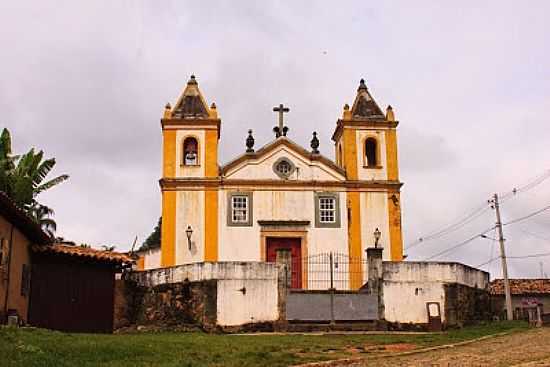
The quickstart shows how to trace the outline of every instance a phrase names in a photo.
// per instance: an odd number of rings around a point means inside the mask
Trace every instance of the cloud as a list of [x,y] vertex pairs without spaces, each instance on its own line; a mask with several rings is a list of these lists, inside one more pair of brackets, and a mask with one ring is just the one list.
[[[313,130],[319,131],[322,153],[334,156],[330,138],[344,104],[353,102],[358,81],[363,76],[380,106],[393,105],[400,123],[398,136],[403,197],[403,219],[406,242],[442,226],[484,202],[494,192],[507,191],[550,167],[548,106],[550,91],[550,51],[546,45],[548,3],[540,1],[518,8],[515,2],[488,2],[476,5],[402,2],[376,4],[355,2],[185,2],[59,2],[55,4],[33,1],[0,4],[0,107],[2,125],[11,129],[18,152],[35,146],[58,158],[57,172],[71,174],[70,181],[43,195],[42,199],[55,208],[61,235],[79,242],[116,245],[126,249],[137,234],[141,242],[154,227],[160,212],[159,184],[161,149],[159,117],[166,102],[174,102],[191,73],[195,73],[208,102],[216,101],[222,121],[220,164],[243,152],[247,129],[252,127],[258,146],[270,141],[276,118],[270,109],[281,102],[289,106],[290,138],[307,147]],[[495,221],[490,211],[473,224],[433,243],[421,245],[410,251],[411,259],[429,256]],[[534,192],[503,205],[505,215],[526,213],[548,200],[548,182]],[[488,260],[491,243],[476,241],[445,257],[475,265]],[[510,253],[541,252],[547,244],[510,227]],[[548,230],[549,214],[543,215],[522,225],[524,229],[543,234]],[[532,261],[510,261],[513,275],[534,275]]]

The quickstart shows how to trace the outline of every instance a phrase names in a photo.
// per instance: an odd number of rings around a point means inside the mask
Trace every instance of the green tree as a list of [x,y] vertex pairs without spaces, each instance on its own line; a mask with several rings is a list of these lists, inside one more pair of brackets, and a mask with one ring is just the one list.
[[143,250],[148,250],[154,248],[160,247],[161,239],[161,235],[162,217],[159,217],[159,219],[153,231],[147,238],[144,242],[139,249],[140,251]]
[[51,238],[55,238],[55,232],[57,228],[56,222],[51,218],[54,214],[54,211],[50,208],[44,205],[36,203],[31,207],[30,213],[31,217],[38,223],[39,223],[44,232],[46,232]]
[[56,163],[54,158],[44,159],[44,155],[43,151],[35,152],[33,147],[26,153],[22,155],[13,155],[12,151],[11,136],[8,130],[5,127],[0,135],[0,190],[9,196],[16,204],[22,208],[48,233],[53,236],[56,226],[52,218],[53,210],[39,203],[36,199],[39,194],[51,188],[68,179],[69,175],[61,175],[47,181],[46,178]]

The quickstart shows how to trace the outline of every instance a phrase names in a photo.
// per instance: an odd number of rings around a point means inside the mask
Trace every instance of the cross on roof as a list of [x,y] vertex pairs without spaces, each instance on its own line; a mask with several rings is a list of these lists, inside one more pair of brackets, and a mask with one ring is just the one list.
[[288,131],[288,127],[284,126],[283,118],[283,114],[287,112],[289,112],[289,108],[284,106],[283,104],[279,104],[279,106],[273,108],[273,112],[278,112],[279,117],[278,122],[278,126],[277,126],[273,129],[276,133],[276,137],[280,137],[281,135],[285,135],[286,137],[286,132]]

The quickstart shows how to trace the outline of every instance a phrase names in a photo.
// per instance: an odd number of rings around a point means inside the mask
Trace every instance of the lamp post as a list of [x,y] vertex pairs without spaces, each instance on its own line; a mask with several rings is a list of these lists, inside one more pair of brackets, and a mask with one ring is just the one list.
[[193,231],[190,225],[189,224],[185,232],[188,240],[188,247],[190,251],[191,249],[191,238]]
[[376,228],[373,234],[375,239],[375,242],[374,247],[377,248],[378,246],[378,245],[381,235],[380,229]]

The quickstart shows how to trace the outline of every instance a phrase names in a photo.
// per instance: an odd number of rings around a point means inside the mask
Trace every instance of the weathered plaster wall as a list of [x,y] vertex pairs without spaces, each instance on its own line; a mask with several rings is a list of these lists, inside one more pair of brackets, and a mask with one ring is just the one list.
[[383,289],[384,317],[389,322],[412,323],[428,323],[426,302],[439,302],[442,322],[451,325],[458,324],[481,318],[480,314],[488,312],[489,306],[487,302],[489,274],[459,263],[429,262],[383,262]]
[[[204,210],[204,191],[177,191],[176,222],[176,235],[176,264],[180,264],[203,261],[204,259],[204,240],[205,236],[204,229],[204,223],[205,219]],[[193,231],[191,242],[191,249],[190,251],[188,241],[185,230],[190,225]]]
[[141,256],[143,256],[143,269],[139,269],[142,270],[147,270],[159,268],[161,265],[161,251],[160,247],[152,249],[151,249],[144,252]]
[[[209,313],[205,317],[221,326],[233,326],[242,325],[253,322],[262,322],[277,321],[280,315],[279,308],[278,274],[279,270],[278,265],[262,262],[219,262],[215,263],[197,263],[155,270],[134,272],[126,276],[127,280],[135,282],[139,287],[145,290],[143,303],[145,308],[140,313],[144,314],[138,322],[155,322],[159,321],[153,310],[157,309],[166,319],[178,321],[177,317],[196,317],[192,316],[176,316],[180,313],[188,313],[188,303],[199,302],[202,293],[200,284],[213,284],[208,291],[209,302],[213,302],[214,312],[214,317]],[[186,290],[180,286],[190,283],[199,293],[190,300],[178,292]]]
[[261,233],[262,227],[258,224],[258,220],[309,221],[309,225],[304,226],[307,232],[305,245],[309,255],[333,251],[347,254],[348,250],[347,239],[347,212],[344,192],[338,192],[340,203],[340,228],[315,228],[315,191],[302,191],[258,190],[253,192],[253,217],[252,226],[227,226],[228,195],[232,192],[247,191],[236,188],[219,191],[219,215],[220,237],[219,249],[220,261],[260,261],[262,252]]
[[[388,281],[383,281],[384,318],[390,322],[413,323],[427,323],[427,319],[426,302],[439,302],[442,312],[445,306],[445,299],[444,295],[443,284],[438,282],[406,282],[400,281],[396,282]],[[442,315],[442,321],[444,322],[444,315]]]
[[[29,295],[21,296],[22,269],[24,264],[30,265],[30,254],[29,250],[30,242],[15,226],[13,232],[11,258],[9,258],[7,253],[9,250],[12,225],[4,217],[0,216],[0,247],[4,242],[6,254],[0,266],[0,323],[5,319],[4,310],[14,309],[23,322],[27,322]],[[7,308],[5,303],[6,297],[8,291]],[[8,273],[8,261],[10,262],[9,267],[9,276]],[[9,290],[8,287],[8,277],[9,279]]]
[[384,270],[384,281],[404,281],[409,282],[413,281],[420,282],[434,281],[463,284],[472,287],[486,289],[489,284],[489,273],[473,268],[463,264],[451,262],[412,262],[407,261],[403,262],[384,262],[383,266]]
[[389,232],[388,201],[388,193],[381,191],[379,192],[362,192],[360,196],[361,206],[361,232],[363,255],[366,249],[374,246],[374,236],[373,234],[376,228],[380,229],[381,235],[378,246],[383,248],[383,260],[390,260],[390,239]]

